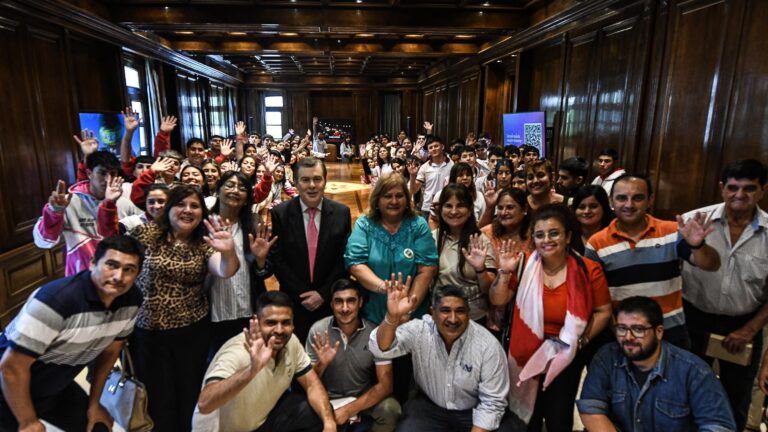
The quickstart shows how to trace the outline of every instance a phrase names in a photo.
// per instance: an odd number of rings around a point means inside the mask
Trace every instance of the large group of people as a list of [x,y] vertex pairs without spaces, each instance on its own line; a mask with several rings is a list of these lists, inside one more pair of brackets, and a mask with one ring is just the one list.
[[[376,135],[356,149],[348,136],[340,146],[339,163],[362,163],[362,181],[371,185],[369,207],[353,224],[349,207],[325,196],[329,147],[316,121],[304,137],[249,134],[241,121],[233,137],[188,140],[184,155],[170,148],[170,135],[178,121],[165,117],[155,141],[154,157],[130,155],[130,140],[141,119],[127,108],[121,158],[102,150],[87,131],[76,137],[84,155],[74,186],[59,180],[34,229],[35,244],[44,248],[66,243],[66,277],[38,288],[0,336],[0,430],[41,431],[42,419],[67,431],[109,429],[113,421],[99,401],[108,373],[128,340],[138,379],[146,385],[150,414],[156,431],[542,431],[573,431],[575,405],[587,431],[743,431],[756,376],[767,393],[768,361],[761,370],[762,330],[768,321],[768,214],[757,206],[766,191],[766,165],[748,158],[727,163],[720,183],[723,201],[664,221],[650,214],[654,188],[647,177],[618,168],[618,152],[606,148],[597,156],[598,177],[588,182],[589,162],[580,156],[563,160],[557,167],[534,147],[502,147],[473,134],[449,144],[433,134],[431,122],[413,142],[403,130],[394,140]],[[73,380],[87,366],[92,388],[87,395]],[[280,287],[269,291],[264,280],[274,276]],[[719,358],[718,376],[710,364]]]

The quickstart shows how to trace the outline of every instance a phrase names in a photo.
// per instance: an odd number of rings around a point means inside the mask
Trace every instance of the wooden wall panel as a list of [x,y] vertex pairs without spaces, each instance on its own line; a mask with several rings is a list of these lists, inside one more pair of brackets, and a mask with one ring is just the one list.
[[596,75],[598,81],[594,88],[595,93],[592,132],[588,150],[579,154],[590,161],[595,160],[598,152],[604,148],[615,148],[619,151],[621,165],[630,170],[635,170],[638,152],[637,141],[641,111],[643,81],[648,65],[647,49],[650,32],[650,18],[632,17],[602,30],[597,52],[598,69]]
[[737,41],[738,33],[735,29],[741,20],[738,2],[714,1],[680,1],[670,5],[667,39],[652,146],[652,153],[656,160],[650,171],[656,190],[655,210],[660,214],[668,216],[680,210],[698,207],[710,197],[717,182],[719,162],[717,156],[722,143],[720,133],[723,129],[726,107],[733,74],[732,68],[724,60],[738,51],[731,45]]
[[[435,118],[436,108],[436,92],[434,88],[424,91],[422,99],[422,118],[423,122],[434,122]],[[422,132],[419,128],[415,134],[417,135]],[[421,127],[421,124],[418,126]]]
[[69,42],[70,46],[69,58],[72,66],[73,80],[77,84],[75,88],[76,94],[76,105],[80,111],[119,111],[123,109],[123,100],[122,69],[120,61],[120,48],[97,40],[77,35],[72,35]]
[[355,118],[355,128],[353,142],[358,145],[366,143],[373,130],[374,120],[372,116],[372,98],[370,93],[362,92],[353,93]]
[[[0,328],[4,328],[9,323],[32,292],[43,284],[50,280],[63,275],[63,269],[57,267],[53,253],[48,251],[38,249],[31,243],[10,253],[0,255],[0,286],[4,287],[0,292]],[[61,256],[60,249],[56,255]]]
[[[737,158],[755,158],[768,164],[768,64],[765,53],[768,53],[768,39],[765,34],[765,25],[768,21],[768,2],[760,0],[748,0],[745,6],[742,42],[736,56],[736,70],[732,96],[729,103],[728,121],[722,154],[718,159],[720,167],[716,172],[720,172],[728,161]],[[768,208],[768,195],[760,202],[763,209]],[[718,197],[716,190],[710,198],[715,201]]]
[[312,92],[309,99],[310,113],[310,117],[315,116],[328,119],[354,119],[355,115],[352,94],[346,93]]
[[568,41],[568,49],[565,70],[565,91],[562,103],[563,107],[563,113],[562,126],[557,154],[559,160],[578,155],[587,155],[591,146],[591,130],[593,111],[594,88],[597,83],[592,78],[596,72],[594,67],[598,35],[596,31]]

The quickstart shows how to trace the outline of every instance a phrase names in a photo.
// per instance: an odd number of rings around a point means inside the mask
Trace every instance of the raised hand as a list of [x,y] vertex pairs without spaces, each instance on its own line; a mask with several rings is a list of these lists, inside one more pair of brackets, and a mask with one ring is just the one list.
[[98,149],[99,144],[98,140],[94,136],[94,132],[87,129],[83,129],[81,132],[81,136],[73,135],[73,137],[80,147],[83,153],[86,157],[94,152]]
[[512,240],[504,240],[499,249],[499,260],[498,264],[499,268],[505,272],[510,273],[516,272],[520,261],[523,256],[523,252],[516,252],[517,248],[517,242]]
[[486,205],[486,208],[491,208],[495,206],[498,200],[499,192],[495,190],[494,183],[493,181],[485,181],[485,189],[483,194]]
[[265,146],[260,146],[262,147],[257,147],[257,152],[256,156],[259,161],[263,163],[263,161],[265,161],[269,155],[269,149]]
[[236,162],[232,161],[228,161],[221,164],[221,168],[222,172],[223,173],[231,171],[235,171],[235,172],[239,171],[239,168]]
[[424,129],[428,132],[431,132],[433,128],[433,124],[431,122],[425,121],[423,124]]
[[166,158],[160,157],[152,164],[151,169],[157,174],[161,174],[168,171],[172,169],[174,165],[174,160],[171,158]]
[[387,314],[391,317],[401,322],[408,319],[409,315],[417,308],[417,296],[410,293],[411,278],[409,275],[404,284],[402,278],[402,273],[398,273],[397,280],[393,272],[390,279],[386,281],[387,297]]
[[487,250],[487,246],[482,241],[480,234],[474,234],[470,236],[469,241],[468,248],[462,248],[461,251],[464,256],[467,263],[478,273],[485,269],[485,261]]
[[229,157],[232,153],[234,151],[234,147],[233,142],[231,139],[223,139],[220,145],[220,151],[221,155],[225,157]]
[[208,219],[203,221],[208,231],[208,235],[202,238],[215,250],[221,252],[234,253],[234,241],[230,229],[231,225],[228,221],[224,221],[217,215],[211,215]]
[[281,158],[275,155],[271,154],[269,154],[265,160],[264,159],[263,165],[265,168],[266,172],[270,174],[271,175],[280,163],[281,162]]
[[340,341],[337,341],[332,347],[328,331],[326,331],[324,336],[319,333],[312,334],[311,344],[316,354],[319,363],[326,366],[330,364],[334,359],[340,347]]
[[691,218],[686,222],[683,219],[679,214],[676,218],[678,223],[679,232],[688,244],[695,247],[702,245],[707,235],[716,229],[712,225],[711,213],[709,217],[704,213],[698,212],[695,216]]
[[236,135],[240,136],[244,136],[246,133],[246,126],[244,122],[242,121],[238,121],[235,126]]
[[162,121],[160,126],[160,130],[165,133],[171,133],[176,126],[178,121],[176,117],[174,116],[168,116],[162,118]]
[[105,193],[105,199],[115,203],[122,195],[123,191],[122,186],[124,181],[122,177],[118,176],[112,177],[111,173],[107,179],[107,187]]
[[249,354],[250,360],[249,373],[254,376],[266,366],[273,354],[274,342],[274,337],[272,337],[265,343],[261,334],[258,319],[255,315],[250,320],[248,329],[243,329],[245,337],[244,347]]
[[126,131],[130,131],[132,132],[136,130],[140,125],[140,120],[139,113],[134,111],[131,107],[126,107],[122,112],[122,114]]
[[262,223],[256,227],[256,236],[249,234],[249,244],[251,252],[257,260],[265,260],[271,247],[274,245],[278,238],[277,236],[272,237],[272,226]]
[[62,180],[58,180],[56,189],[52,191],[51,195],[49,199],[49,204],[54,210],[61,211],[67,207],[71,201],[72,193],[68,193],[67,190],[66,183]]

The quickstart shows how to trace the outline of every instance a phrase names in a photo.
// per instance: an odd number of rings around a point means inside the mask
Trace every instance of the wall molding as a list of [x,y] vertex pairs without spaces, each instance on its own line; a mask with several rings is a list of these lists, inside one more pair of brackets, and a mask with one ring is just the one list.
[[233,86],[237,86],[243,84],[243,78],[240,74],[233,76],[189,57],[159,43],[133,33],[126,29],[78,7],[62,1],[52,0],[8,0],[0,2],[0,10],[10,10],[50,22],[67,29],[111,43],[143,56],[162,61],[178,68]]

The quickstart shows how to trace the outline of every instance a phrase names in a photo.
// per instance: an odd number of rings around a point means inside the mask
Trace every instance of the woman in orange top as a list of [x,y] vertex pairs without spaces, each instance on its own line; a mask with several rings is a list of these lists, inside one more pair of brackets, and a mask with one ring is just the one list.
[[564,414],[572,411],[582,370],[585,365],[587,354],[581,348],[605,328],[611,317],[611,303],[607,283],[600,265],[573,252],[580,240],[578,224],[570,210],[562,204],[549,204],[542,207],[532,216],[534,251],[529,253],[515,253],[510,242],[505,242],[500,249],[499,275],[490,290],[489,296],[492,304],[502,306],[514,301],[514,313],[511,325],[509,356],[511,387],[509,396],[510,410],[528,425],[528,431],[540,431],[544,422],[549,432],[572,431],[573,416]]

